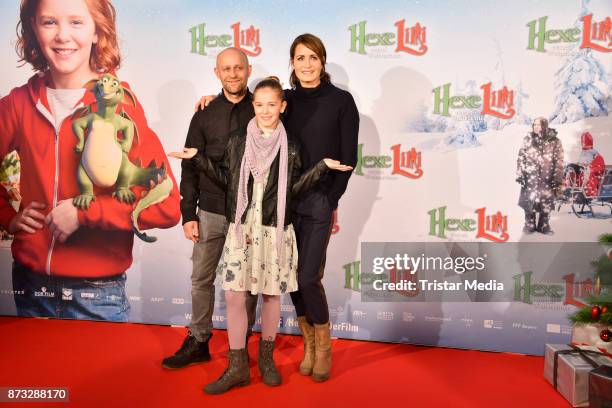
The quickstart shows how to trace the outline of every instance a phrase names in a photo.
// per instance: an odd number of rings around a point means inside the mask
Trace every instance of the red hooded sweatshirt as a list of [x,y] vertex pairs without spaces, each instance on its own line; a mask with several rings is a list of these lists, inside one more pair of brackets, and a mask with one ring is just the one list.
[[[74,151],[77,140],[72,130],[73,115],[68,116],[61,124],[57,133],[53,124],[53,117],[47,98],[45,75],[33,75],[26,85],[13,89],[8,96],[0,99],[0,158],[17,149],[21,162],[20,189],[22,194],[21,209],[35,201],[43,203],[47,207],[42,211],[46,216],[61,200],[72,199],[80,193],[77,183],[77,170],[82,156]],[[132,264],[132,249],[134,236],[130,218],[133,206],[120,202],[111,196],[114,188],[102,189],[94,187],[96,198],[87,210],[78,210],[79,228],[63,243],[55,239],[46,225],[32,234],[22,231],[16,232],[12,247],[13,259],[38,273],[70,277],[96,278],[115,275],[124,272]],[[153,228],[170,228],[180,221],[180,198],[176,183],[159,140],[155,133],[148,127],[141,104],[136,100],[136,107],[129,104],[119,104],[118,112],[122,107],[135,124],[137,134],[134,139],[129,155],[130,161],[144,167],[154,160],[159,167],[163,161],[174,186],[172,192],[165,200],[142,211],[139,218],[139,226],[141,230]],[[6,228],[16,213],[7,200],[8,196],[5,191],[0,196],[0,224]],[[74,110],[89,105],[94,112],[98,109],[93,92],[87,91]],[[131,189],[139,198],[144,188],[137,185]]]

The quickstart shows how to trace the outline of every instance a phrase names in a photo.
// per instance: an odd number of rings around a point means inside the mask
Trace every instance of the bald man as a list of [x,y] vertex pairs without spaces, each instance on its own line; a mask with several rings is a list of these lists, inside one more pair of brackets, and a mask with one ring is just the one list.
[[[228,226],[225,217],[225,192],[211,179],[205,174],[198,171],[190,160],[183,160],[180,186],[182,222],[185,238],[194,243],[192,277],[192,314],[189,332],[178,351],[173,355],[162,360],[162,364],[164,368],[176,369],[211,359],[208,344],[211,337],[212,321],[215,293],[214,282],[218,263],[221,256]],[[206,109],[197,111],[192,118],[184,147],[192,147],[204,152],[214,161],[220,161],[226,148],[229,134],[236,129],[245,128],[254,115],[252,96],[247,87],[247,82],[252,69],[245,54],[236,48],[227,48],[218,55],[214,71],[222,86],[222,90]],[[249,325],[249,333],[255,319],[256,296],[248,295],[246,300]]]

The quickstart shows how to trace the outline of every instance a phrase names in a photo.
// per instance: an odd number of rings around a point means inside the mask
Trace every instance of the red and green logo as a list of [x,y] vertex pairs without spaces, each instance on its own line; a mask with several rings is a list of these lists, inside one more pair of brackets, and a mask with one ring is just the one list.
[[474,211],[477,216],[476,218],[448,218],[446,215],[446,206],[438,208],[430,210],[428,213],[430,217],[430,226],[429,235],[444,239],[448,238],[445,233],[462,231],[465,232],[476,232],[476,239],[484,239],[495,242],[505,242],[509,240],[508,227],[508,216],[503,214],[499,211],[493,214],[488,214],[485,206]]
[[427,32],[426,27],[417,22],[413,25],[407,25],[405,18],[396,22],[394,31],[379,33],[367,32],[366,27],[367,21],[362,21],[347,28],[351,34],[351,43],[350,52],[354,52],[363,55],[367,54],[367,48],[372,47],[387,47],[392,48],[395,53],[405,53],[416,56],[423,56],[428,50],[427,43]]
[[361,273],[361,261],[357,260],[344,265],[343,264],[345,283],[343,288],[358,292],[361,291],[362,276]]
[[433,89],[434,99],[434,115],[451,116],[451,110],[458,109],[481,109],[480,114],[492,116],[502,119],[511,119],[516,113],[514,106],[514,91],[505,86],[500,89],[494,89],[492,82],[481,85],[482,95],[451,95],[451,82]]
[[208,34],[206,30],[206,24],[202,23],[189,29],[191,36],[191,53],[206,56],[209,49],[234,47],[239,49],[249,56],[259,56],[262,50],[260,46],[260,30],[251,25],[247,28],[243,29],[240,22],[236,22],[230,26],[232,30],[231,34],[224,34],[218,35]]
[[572,305],[579,308],[583,307],[587,304],[589,298],[600,293],[595,286],[590,278],[583,281],[575,281],[575,274],[569,274],[562,277],[563,283],[545,283],[533,282],[532,277],[532,272],[531,271],[513,276],[514,282],[514,300],[530,304],[537,302],[560,302],[562,299],[564,305]]
[[[377,280],[381,283],[389,283],[399,285],[404,285],[408,282],[412,282],[416,286],[418,283],[418,273],[413,273],[409,270],[399,270],[395,267],[391,268],[388,275],[384,274],[366,273],[361,273],[361,261],[359,260],[343,265],[344,273],[344,288],[352,291],[361,292],[361,285],[373,286]],[[414,297],[420,294],[420,288],[416,287],[410,290],[402,289],[392,289],[391,291],[406,297]]]
[[552,44],[575,43],[580,42],[580,49],[590,49],[601,52],[612,52],[612,22],[609,16],[601,21],[595,21],[592,13],[580,17],[581,27],[576,27],[564,29],[547,29],[547,16],[528,22],[527,27],[529,28],[527,49],[539,52],[546,52],[546,44]]
[[381,169],[391,169],[391,175],[396,175],[406,177],[412,179],[419,179],[423,174],[421,152],[416,150],[414,147],[406,150],[402,149],[401,144],[397,144],[390,147],[391,155],[363,155],[364,144],[358,144],[358,159],[355,167],[354,174],[361,176],[367,175],[370,170]]

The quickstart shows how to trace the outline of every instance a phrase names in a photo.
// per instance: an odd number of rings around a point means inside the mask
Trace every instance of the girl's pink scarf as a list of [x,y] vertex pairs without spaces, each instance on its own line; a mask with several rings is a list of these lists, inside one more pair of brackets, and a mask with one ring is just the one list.
[[247,127],[246,144],[241,164],[237,198],[236,212],[234,222],[237,245],[240,249],[244,245],[241,219],[248,206],[248,186],[249,174],[253,175],[255,182],[263,182],[265,175],[280,150],[280,156],[277,195],[277,213],[276,222],[277,226],[276,243],[279,260],[284,260],[284,227],[287,186],[288,160],[288,144],[286,131],[281,121],[269,137],[264,137],[257,125],[256,119],[252,118]]

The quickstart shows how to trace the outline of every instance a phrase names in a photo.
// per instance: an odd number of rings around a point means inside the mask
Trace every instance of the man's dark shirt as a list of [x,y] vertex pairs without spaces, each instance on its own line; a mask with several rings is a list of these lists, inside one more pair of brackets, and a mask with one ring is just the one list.
[[[226,98],[223,91],[203,110],[199,110],[193,115],[188,132],[185,147],[197,148],[199,152],[203,152],[215,162],[220,161],[225,150],[230,133],[235,130],[247,127],[248,123],[254,116],[254,111],[252,103],[252,95],[247,89],[247,95],[236,105]],[[198,220],[197,207],[205,211],[224,215],[225,207],[225,191],[205,174],[197,170],[191,160],[183,160],[181,164],[182,170],[180,183],[182,223]]]

